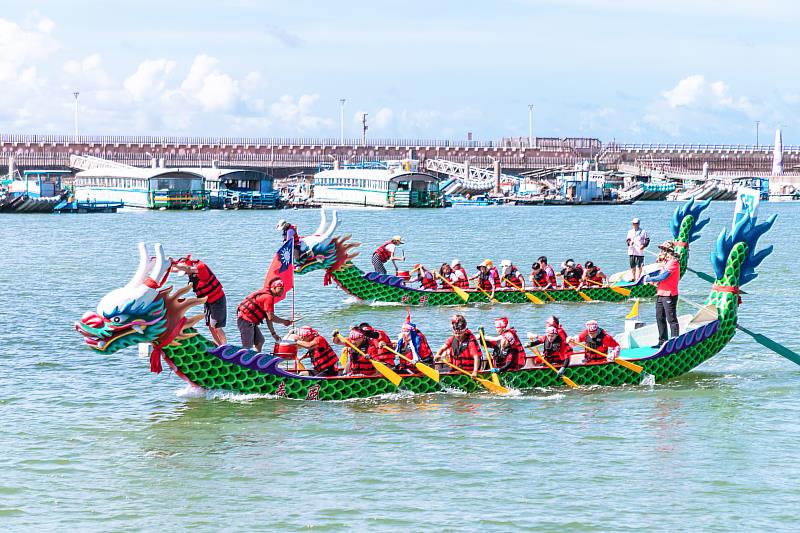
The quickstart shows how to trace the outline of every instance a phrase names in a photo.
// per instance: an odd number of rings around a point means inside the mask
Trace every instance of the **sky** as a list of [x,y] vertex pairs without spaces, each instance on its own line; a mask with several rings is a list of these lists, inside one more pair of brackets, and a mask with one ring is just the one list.
[[133,2],[2,0],[0,12],[0,133],[73,133],[75,125],[73,92],[79,92],[79,130],[81,134],[339,138],[341,99],[345,99],[345,137],[360,137],[360,113],[368,113],[369,138],[452,139],[498,140],[504,137],[528,137],[530,124],[529,105],[533,105],[533,135],[544,137],[595,137],[604,141],[745,144],[771,143],[780,123],[786,144],[800,144],[800,70],[795,65],[800,53],[800,10],[793,1],[620,0],[616,1],[562,0],[433,1],[274,1],[140,0]]

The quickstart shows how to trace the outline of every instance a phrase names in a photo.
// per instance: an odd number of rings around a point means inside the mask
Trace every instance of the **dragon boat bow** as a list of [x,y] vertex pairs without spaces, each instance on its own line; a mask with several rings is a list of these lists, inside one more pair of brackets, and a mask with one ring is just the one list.
[[[148,263],[144,245],[140,245],[140,266],[133,278],[125,287],[113,291],[102,299],[95,312],[86,313],[74,326],[94,351],[110,354],[138,343],[152,344],[151,370],[159,372],[161,359],[180,377],[192,384],[206,389],[265,394],[297,399],[338,400],[369,397],[404,390],[416,393],[427,393],[458,389],[473,393],[481,387],[471,377],[458,374],[442,374],[439,383],[421,374],[403,375],[398,387],[382,376],[342,376],[322,378],[299,375],[288,370],[283,359],[273,354],[261,353],[229,345],[217,347],[192,328],[201,317],[186,318],[185,313],[191,306],[202,303],[202,299],[182,298],[189,286],[177,290],[154,283],[165,275],[166,263],[160,245],[156,245],[156,263],[147,277]],[[617,337],[622,347],[620,356],[637,364],[658,383],[686,373],[721,351],[735,334],[740,287],[756,277],[755,269],[772,250],[770,246],[756,253],[756,240],[773,225],[775,216],[760,224],[750,214],[740,220],[730,232],[723,230],[711,259],[717,279],[706,301],[706,309],[698,315],[681,317],[681,334],[656,349],[650,347],[657,336],[654,324]],[[641,383],[642,375],[627,367],[610,362],[572,364],[564,374],[577,384],[611,386]],[[507,387],[522,390],[543,387],[564,386],[556,374],[545,366],[500,373],[500,381]]]

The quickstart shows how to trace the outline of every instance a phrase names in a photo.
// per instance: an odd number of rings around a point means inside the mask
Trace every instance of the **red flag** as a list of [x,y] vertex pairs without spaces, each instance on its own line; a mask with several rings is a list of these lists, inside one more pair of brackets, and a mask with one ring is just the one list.
[[294,269],[293,260],[293,254],[294,248],[291,233],[288,239],[277,251],[268,269],[263,286],[268,289],[273,280],[278,279],[283,282],[284,290],[281,296],[274,299],[276,303],[284,299],[288,293],[293,287]]

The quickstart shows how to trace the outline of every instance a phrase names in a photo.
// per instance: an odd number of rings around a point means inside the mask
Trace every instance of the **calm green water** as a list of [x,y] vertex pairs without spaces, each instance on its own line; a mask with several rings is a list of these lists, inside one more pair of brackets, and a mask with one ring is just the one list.
[[[189,252],[206,260],[223,281],[231,309],[260,283],[279,241],[274,222],[285,216],[310,233],[318,225],[318,211],[177,213],[143,212],[79,216],[0,215],[5,245],[0,262],[0,450],[0,528],[7,530],[295,530],[444,531],[467,530],[691,530],[796,529],[797,511],[800,369],[739,334],[721,354],[680,380],[654,386],[573,391],[557,389],[504,398],[476,395],[405,396],[337,403],[309,403],[220,394],[187,398],[182,381],[168,372],[155,376],[133,348],[107,357],[88,351],[70,325],[110,290],[126,283],[136,268],[136,241],[161,242],[173,257]],[[639,216],[656,243],[669,237],[668,222],[675,204],[650,203],[626,207],[458,208],[442,211],[341,210],[342,231],[365,243],[359,263],[365,267],[373,248],[397,232],[405,236],[407,264],[437,264],[457,256],[470,266],[486,258],[512,258],[527,269],[532,259],[544,252],[555,261],[592,259],[610,273],[626,268],[624,237],[631,216]],[[764,204],[762,214],[781,213],[777,225],[763,240],[777,247],[745,294],[740,323],[799,349],[797,303],[789,288],[800,242],[800,205]],[[321,272],[298,278],[296,300],[305,321],[325,332],[365,320],[396,332],[406,316],[404,308],[351,303],[335,286],[323,287]],[[558,314],[571,334],[591,317],[616,332],[630,305],[594,303],[472,308],[463,310],[473,328],[505,313],[523,331],[541,331],[548,314]],[[709,272],[708,253],[721,227],[730,223],[732,203],[717,203],[707,210],[713,219],[692,251],[691,266]],[[413,316],[436,346],[444,339],[452,309],[413,309]],[[700,302],[709,286],[689,273],[682,284],[684,294]],[[643,302],[643,319],[653,321],[652,304]],[[236,340],[235,320],[230,319],[229,336]]]

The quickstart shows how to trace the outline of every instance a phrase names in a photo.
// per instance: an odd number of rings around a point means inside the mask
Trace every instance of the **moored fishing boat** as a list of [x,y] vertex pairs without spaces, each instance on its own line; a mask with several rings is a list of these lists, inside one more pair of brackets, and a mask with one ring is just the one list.
[[[321,268],[326,268],[325,282],[332,280],[347,293],[361,300],[416,305],[438,306],[489,303],[490,295],[476,288],[465,289],[461,292],[445,289],[432,290],[410,287],[402,277],[363,271],[350,261],[329,266],[324,255],[317,259],[297,266],[298,275]],[[629,283],[620,279],[610,286],[577,288],[563,287],[548,290],[503,288],[494,292],[494,301],[498,303],[526,303],[600,301],[621,301],[631,298],[647,298],[655,296],[655,286],[640,283]],[[710,202],[696,202],[692,199],[675,210],[671,223],[671,230],[677,249],[682,277],[688,266],[689,244],[699,238],[701,229],[708,223],[708,219],[700,220],[700,216]],[[348,243],[348,247],[358,246],[356,243]]]
[[[471,393],[480,387],[479,381],[467,375],[441,374],[438,381],[425,374],[402,375],[396,382],[381,376],[310,377],[291,372],[278,355],[257,352],[230,345],[215,346],[192,328],[202,316],[186,317],[186,311],[204,300],[184,297],[190,286],[174,290],[155,281],[164,279],[170,266],[160,245],[156,245],[155,262],[149,262],[144,244],[140,244],[140,266],[128,284],[107,294],[99,303],[96,312],[87,312],[75,326],[92,349],[107,355],[140,343],[152,344],[151,370],[160,371],[162,359],[177,375],[193,385],[207,389],[272,395],[297,399],[338,400],[367,397],[404,390],[414,393],[426,393],[460,389]],[[622,348],[618,359],[602,362],[573,364],[561,376],[551,367],[536,367],[497,374],[498,381],[507,387],[522,390],[563,385],[565,376],[574,384],[612,386],[640,383],[645,373],[658,383],[682,375],[720,352],[735,334],[741,286],[756,277],[755,269],[772,250],[771,246],[756,252],[757,241],[773,224],[775,215],[761,225],[748,213],[736,223],[732,231],[723,230],[711,260],[716,278],[703,310],[689,320],[681,319],[682,333],[656,348],[650,347],[654,325],[620,336]]]

